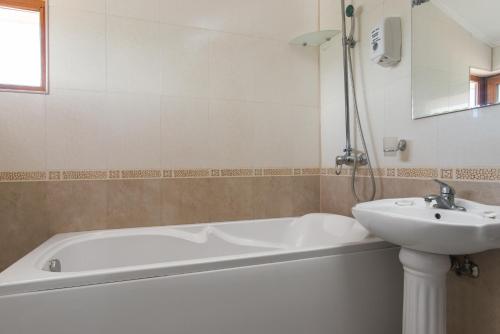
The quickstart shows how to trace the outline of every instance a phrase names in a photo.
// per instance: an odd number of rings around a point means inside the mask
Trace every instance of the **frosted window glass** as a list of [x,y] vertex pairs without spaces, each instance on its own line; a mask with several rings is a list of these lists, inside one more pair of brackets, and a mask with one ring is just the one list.
[[41,63],[41,50],[40,13],[35,11],[19,10],[0,7],[0,84],[11,85],[29,86],[36,87],[41,85],[42,78]]

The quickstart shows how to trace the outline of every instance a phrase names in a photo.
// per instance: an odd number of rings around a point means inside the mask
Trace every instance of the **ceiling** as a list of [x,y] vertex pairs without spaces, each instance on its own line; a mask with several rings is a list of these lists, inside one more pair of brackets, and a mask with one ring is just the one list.
[[493,47],[500,46],[500,0],[431,0],[433,3],[475,36],[477,38]]

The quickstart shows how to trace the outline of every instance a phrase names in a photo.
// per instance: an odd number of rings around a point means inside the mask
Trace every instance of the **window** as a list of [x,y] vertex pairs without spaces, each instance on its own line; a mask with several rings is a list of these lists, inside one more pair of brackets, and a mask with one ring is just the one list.
[[2,51],[0,53],[0,90],[42,92],[46,92],[47,85],[46,42],[46,13],[45,0],[0,0],[0,47]]
[[470,90],[469,107],[472,108],[478,106],[478,99],[479,87],[479,83],[475,81],[471,81],[470,84]]

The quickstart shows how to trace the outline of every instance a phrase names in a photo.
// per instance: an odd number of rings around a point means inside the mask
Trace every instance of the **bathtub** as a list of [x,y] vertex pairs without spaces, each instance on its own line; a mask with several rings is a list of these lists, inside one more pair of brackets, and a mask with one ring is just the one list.
[[397,248],[372,236],[353,219],[336,215],[312,214],[304,217],[207,224],[83,232],[56,235],[0,274],[0,333],[5,334],[208,334],[392,334],[401,333],[401,319],[403,279]]

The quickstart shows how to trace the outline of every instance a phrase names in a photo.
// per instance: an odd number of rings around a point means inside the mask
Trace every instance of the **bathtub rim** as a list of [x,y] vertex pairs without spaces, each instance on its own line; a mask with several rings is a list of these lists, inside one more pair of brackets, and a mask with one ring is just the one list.
[[[102,230],[64,233],[53,236],[13,264],[0,274],[0,297],[12,295],[103,284],[188,274],[242,267],[292,261],[304,259],[363,252],[398,247],[371,235],[362,240],[335,245],[308,247],[297,249],[283,249],[271,250],[235,255],[213,257],[201,259],[173,261],[150,264],[128,266],[86,271],[54,273],[37,268],[48,251],[62,248],[71,241],[86,236],[91,240],[93,235],[108,234],[119,231],[152,230],[160,228],[199,227],[206,227],[214,224],[219,225],[255,222],[274,221],[290,221],[297,217],[290,217],[286,218],[258,219],[179,225],[173,225]],[[344,218],[353,218],[337,215],[332,215]]]

